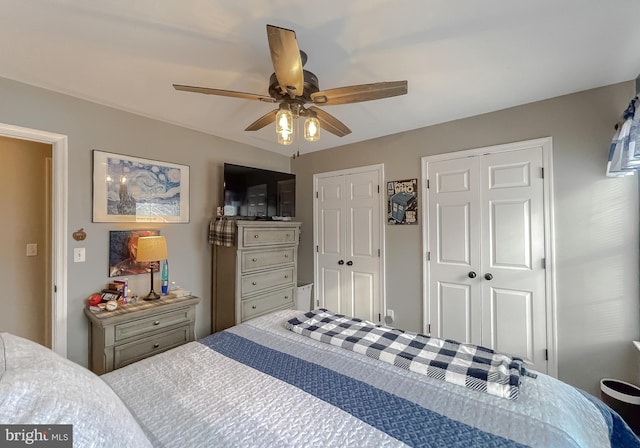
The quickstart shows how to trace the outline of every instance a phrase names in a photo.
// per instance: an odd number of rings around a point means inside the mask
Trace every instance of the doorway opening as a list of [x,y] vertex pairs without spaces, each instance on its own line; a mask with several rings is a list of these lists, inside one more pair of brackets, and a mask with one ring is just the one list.
[[21,127],[0,123],[0,136],[48,144],[52,145],[51,176],[51,233],[49,237],[51,242],[51,249],[49,262],[51,274],[48,287],[51,299],[50,334],[51,348],[65,358],[67,354],[67,227],[68,203],[68,136],[40,130]]

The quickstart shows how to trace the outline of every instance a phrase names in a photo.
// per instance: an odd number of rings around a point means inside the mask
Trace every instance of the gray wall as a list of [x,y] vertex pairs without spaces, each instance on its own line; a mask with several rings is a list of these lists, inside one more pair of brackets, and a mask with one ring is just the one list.
[[[207,242],[208,224],[221,200],[222,164],[227,162],[289,172],[289,158],[201,133],[170,125],[63,95],[0,78],[0,123],[47,131],[67,135],[69,147],[68,274],[68,358],[86,367],[88,358],[88,321],[82,313],[86,298],[92,293],[103,289],[108,282],[108,239],[110,230],[145,228],[157,228],[167,237],[170,265],[170,281],[175,281],[203,299],[197,309],[196,330],[199,337],[210,333],[210,284],[211,248]],[[92,149],[190,165],[190,222],[186,224],[149,225],[110,223],[92,223]],[[0,260],[0,269],[2,284],[12,281],[7,275],[14,260],[3,256]],[[149,292],[149,277],[144,275],[132,280],[132,286],[140,292]],[[85,247],[87,262],[73,263],[73,247]],[[71,238],[71,233],[83,227],[88,236],[85,241],[77,242]],[[3,219],[8,219],[3,210]]]
[[[299,278],[313,282],[313,208],[312,175],[318,173],[379,163],[384,163],[386,181],[420,177],[420,159],[424,156],[550,136],[553,140],[554,168],[559,378],[597,395],[600,377],[612,377],[634,382],[638,381],[637,362],[638,354],[630,342],[640,335],[638,260],[638,180],[636,176],[623,178],[605,178],[604,172],[613,126],[634,94],[634,83],[628,82],[539,102],[333,149],[304,155],[292,161],[292,171],[298,175],[297,207],[298,217],[303,223]],[[394,310],[398,327],[419,332],[422,328],[421,265],[421,221],[419,226],[386,226],[386,305]]]

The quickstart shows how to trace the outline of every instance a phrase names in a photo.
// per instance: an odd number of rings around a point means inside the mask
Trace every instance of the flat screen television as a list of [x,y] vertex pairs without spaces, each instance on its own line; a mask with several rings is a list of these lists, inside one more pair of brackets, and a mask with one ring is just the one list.
[[225,163],[224,168],[224,216],[241,219],[260,219],[269,220],[285,218],[291,218],[295,216],[295,174],[286,173]]

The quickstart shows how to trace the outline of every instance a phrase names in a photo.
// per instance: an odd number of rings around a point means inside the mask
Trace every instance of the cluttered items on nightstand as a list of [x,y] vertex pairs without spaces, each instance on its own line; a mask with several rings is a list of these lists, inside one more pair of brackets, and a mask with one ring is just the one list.
[[100,292],[91,294],[87,300],[90,310],[95,312],[104,311],[102,310],[112,311],[118,308],[118,306],[128,303],[132,303],[137,301],[137,295],[133,294],[128,287],[128,278],[123,280],[116,280],[108,284],[107,287]]
[[[128,278],[121,280],[115,280],[109,283],[106,288],[89,296],[87,302],[90,311],[94,312],[109,311],[115,311],[118,307],[130,304],[138,303],[138,295],[132,292],[128,283]],[[167,286],[163,285],[162,290],[163,293],[161,297],[165,297],[178,298],[191,296],[191,291],[185,289],[176,284],[176,282],[171,282],[171,286]]]

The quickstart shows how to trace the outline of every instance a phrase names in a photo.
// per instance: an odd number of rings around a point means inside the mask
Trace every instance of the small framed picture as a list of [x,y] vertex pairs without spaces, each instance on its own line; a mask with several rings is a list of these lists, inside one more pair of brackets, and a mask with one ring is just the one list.
[[106,302],[110,300],[117,300],[121,297],[122,293],[120,291],[108,290],[103,290],[102,293],[102,302]]

